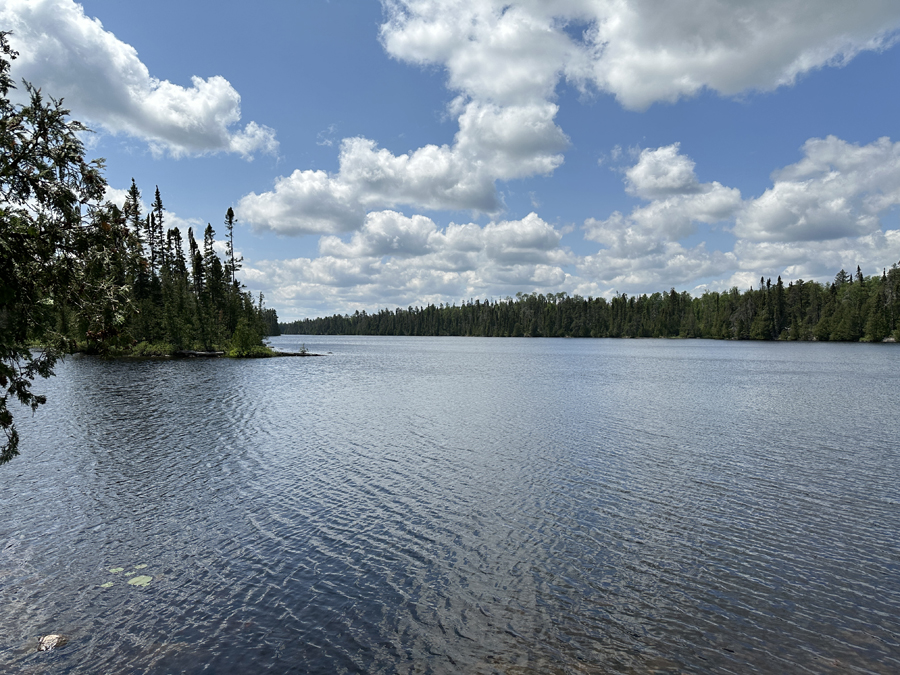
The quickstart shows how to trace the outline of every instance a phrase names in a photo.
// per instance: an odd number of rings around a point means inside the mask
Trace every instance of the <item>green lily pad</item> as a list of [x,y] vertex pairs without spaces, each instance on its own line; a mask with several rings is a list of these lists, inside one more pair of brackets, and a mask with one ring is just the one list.
[[146,568],[149,565],[145,564],[135,565],[134,569],[137,570]]
[[128,585],[139,586],[147,586],[152,580],[152,576],[140,575],[132,578],[128,580]]
[[125,576],[131,576],[136,574],[136,572],[134,571],[130,571],[125,574]]
[[124,567],[113,567],[115,568],[110,568],[109,571],[110,572],[114,574],[124,571]]
[[100,585],[101,588],[108,588],[113,586],[114,585],[113,582],[107,582],[105,583]]

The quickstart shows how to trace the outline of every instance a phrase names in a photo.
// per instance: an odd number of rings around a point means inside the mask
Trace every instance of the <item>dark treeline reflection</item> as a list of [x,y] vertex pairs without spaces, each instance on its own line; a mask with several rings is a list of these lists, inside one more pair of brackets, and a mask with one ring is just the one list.
[[779,276],[774,284],[770,279],[760,279],[759,287],[742,292],[735,287],[726,292],[707,291],[700,297],[674,291],[632,297],[622,294],[611,299],[571,296],[565,294],[521,294],[501,300],[471,300],[461,304],[385,309],[371,315],[365,311],[280,324],[284,334],[430,336],[635,337],[665,337],[777,340],[865,341],[900,340],[900,269],[896,263],[881,274],[865,277],[858,266],[855,277],[842,269],[831,284],[800,280],[784,283]]

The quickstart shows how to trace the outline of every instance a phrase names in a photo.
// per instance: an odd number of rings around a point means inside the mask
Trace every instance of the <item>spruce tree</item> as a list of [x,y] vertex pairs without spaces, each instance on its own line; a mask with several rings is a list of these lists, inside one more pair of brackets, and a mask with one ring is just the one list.
[[237,287],[236,273],[241,267],[243,261],[243,257],[236,257],[234,250],[234,238],[233,234],[235,219],[233,210],[230,206],[226,213],[225,219],[227,240],[226,245],[226,264],[225,271],[233,286]]
[[151,257],[154,267],[164,265],[166,256],[166,247],[163,239],[164,225],[164,214],[165,208],[162,202],[158,184],[155,188],[154,202],[151,204],[153,228],[153,240],[156,246],[152,246]]
[[140,204],[141,198],[141,194],[133,177],[131,184],[128,190],[126,200],[123,209],[124,216],[127,222],[131,227],[134,233],[140,238],[142,229],[142,217]]

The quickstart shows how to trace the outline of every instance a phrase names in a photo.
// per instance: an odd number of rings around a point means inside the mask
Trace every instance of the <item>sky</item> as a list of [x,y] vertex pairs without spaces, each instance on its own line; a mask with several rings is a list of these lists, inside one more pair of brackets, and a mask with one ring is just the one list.
[[148,206],[158,185],[167,212],[166,225],[201,230],[210,222],[223,239],[225,211],[235,209],[235,247],[244,257],[241,279],[253,294],[261,292],[282,321],[365,310],[504,298],[519,292],[607,297],[675,290],[695,293],[758,286],[760,277],[828,281],[842,268],[876,275],[900,259],[900,5],[896,0],[503,0],[281,0],[135,3],[110,0],[0,0],[0,27],[20,54],[11,71],[59,99],[94,132],[84,137],[90,157],[105,157],[109,199],[120,204],[133,178]]

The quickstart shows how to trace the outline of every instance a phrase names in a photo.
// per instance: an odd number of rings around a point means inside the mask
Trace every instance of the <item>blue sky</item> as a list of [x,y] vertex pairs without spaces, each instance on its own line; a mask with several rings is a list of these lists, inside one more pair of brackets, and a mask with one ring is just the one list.
[[65,99],[74,116],[93,127],[88,154],[106,157],[110,199],[120,201],[133,176],[148,202],[158,184],[172,225],[220,228],[228,206],[237,213],[236,246],[244,256],[243,281],[254,292],[262,291],[283,320],[334,313],[512,295],[519,291],[592,295],[748,287],[762,276],[827,280],[841,267],[872,274],[900,260],[900,45],[900,4],[893,1],[709,0],[532,0],[520,2],[477,0],[370,0],[134,3],[105,0],[0,0],[0,29],[13,31],[12,43],[21,53],[12,72]]

